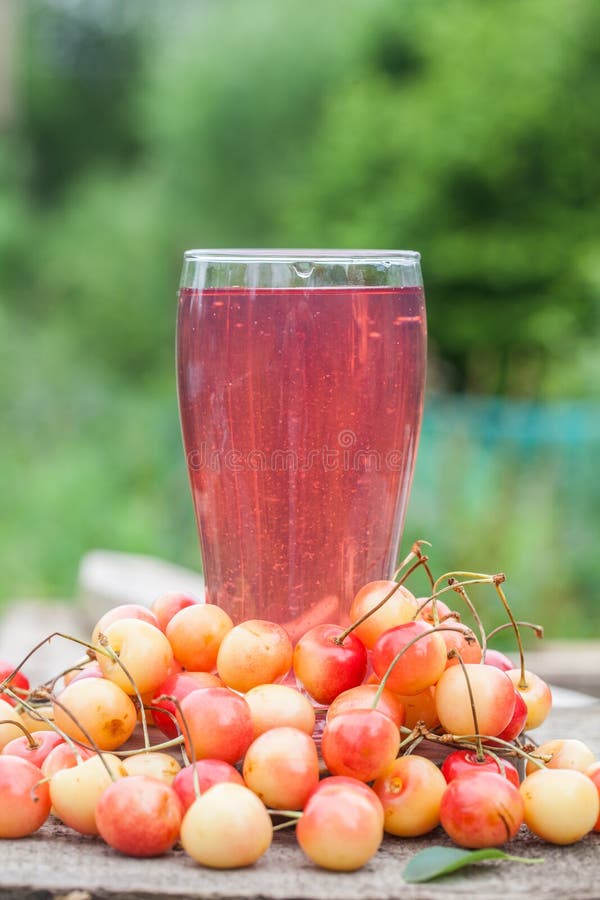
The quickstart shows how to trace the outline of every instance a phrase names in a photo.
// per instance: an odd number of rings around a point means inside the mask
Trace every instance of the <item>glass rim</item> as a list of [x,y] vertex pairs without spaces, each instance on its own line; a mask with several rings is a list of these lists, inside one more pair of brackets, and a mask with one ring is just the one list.
[[340,249],[285,249],[275,248],[261,249],[192,249],[184,251],[184,260],[189,261],[209,262],[263,263],[285,263],[308,262],[330,264],[346,264],[382,263],[387,262],[395,264],[420,262],[421,255],[418,251],[400,250],[384,250],[362,249],[358,250]]

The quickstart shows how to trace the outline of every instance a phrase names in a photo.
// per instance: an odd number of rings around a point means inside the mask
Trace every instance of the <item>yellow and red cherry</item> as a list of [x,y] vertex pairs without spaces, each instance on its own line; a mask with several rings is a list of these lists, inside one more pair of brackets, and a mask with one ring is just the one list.
[[153,778],[171,786],[181,767],[178,761],[167,752],[151,751],[142,751],[123,760],[122,764],[127,776],[141,776]]
[[62,769],[75,767],[80,761],[83,761],[95,755],[95,751],[89,748],[80,747],[76,748],[79,755],[79,759],[69,744],[63,741],[59,744],[48,754],[41,767],[42,772],[45,778],[51,778],[54,774]]
[[194,781],[194,769],[197,776],[199,791],[201,795],[216,783],[229,782],[244,785],[243,778],[235,767],[221,760],[205,758],[183,768],[176,775],[172,785],[181,802],[184,814],[197,797]]
[[[554,739],[539,745],[535,751],[535,756],[551,756],[550,760],[544,763],[547,768],[554,769],[571,769],[586,772],[596,760],[595,755],[585,743],[576,739]],[[526,774],[530,775],[540,767],[532,761],[528,761],[526,767]]]
[[332,774],[349,776],[365,782],[371,781],[380,776],[397,756],[400,742],[400,734],[397,725],[385,714],[375,709],[351,709],[339,714],[327,722],[323,731],[321,745],[322,756],[328,769]]
[[384,814],[382,805],[379,798],[372,788],[366,783],[350,776],[336,775],[328,775],[320,780],[314,790],[312,795],[318,791],[325,790],[331,788],[336,789],[342,785],[350,786],[352,789],[360,791],[365,798],[370,802],[373,808],[381,820],[382,828],[384,823]]
[[355,623],[364,616],[393,591],[390,597],[382,606],[354,628],[353,632],[364,644],[368,649],[372,649],[376,641],[381,634],[394,626],[405,623],[413,619],[418,609],[418,605],[415,597],[407,588],[390,580],[380,580],[368,583],[360,589],[354,598],[350,610],[350,620]]
[[77,681],[84,680],[88,678],[103,678],[104,676],[99,664],[97,661],[92,661],[84,666],[80,669],[73,670],[65,675],[64,680],[65,687]]
[[295,648],[293,656],[293,666],[296,677],[306,691],[317,703],[328,705],[341,693],[362,683],[366,674],[367,666],[367,652],[363,643],[352,633],[348,634],[341,643],[336,642],[344,632],[340,625],[329,624],[316,626],[301,637]]
[[98,832],[109,846],[124,854],[135,857],[152,857],[161,855],[170,850],[178,839],[182,818],[182,810],[178,796],[172,788],[158,779],[146,775],[134,774],[114,782],[101,794],[96,807],[95,816]]
[[6,680],[6,685],[13,690],[22,691],[26,692],[30,690],[30,684],[28,679],[21,670],[12,675],[16,666],[4,659],[0,659],[0,687]]
[[92,632],[91,642],[97,646],[100,633],[104,634],[109,626],[115,622],[124,619],[137,619],[152,625],[157,628],[160,628],[159,623],[157,618],[151,610],[139,604],[123,604],[112,608],[105,613],[97,622]]
[[426,834],[439,825],[441,800],[447,786],[446,780],[436,765],[427,758],[411,754],[395,759],[381,776],[374,781],[373,789],[380,799],[384,812],[384,828],[386,832],[403,837],[414,837]]
[[[426,598],[417,598],[416,602],[419,612],[417,618],[425,621],[429,624],[433,626],[439,623],[455,624],[459,619],[458,613],[450,609],[448,605],[439,599],[426,601]],[[435,621],[434,608],[437,613],[438,622]]]
[[0,757],[0,838],[21,838],[33,833],[43,824],[48,817],[51,806],[49,788],[40,769],[32,763],[18,756],[6,755]]
[[166,627],[166,635],[171,645],[175,659],[187,670],[212,672],[215,668],[220,645],[224,637],[233,627],[233,621],[225,611],[215,604],[195,604],[184,608],[175,614]]
[[463,775],[474,774],[486,771],[501,775],[505,777],[518,788],[520,784],[519,773],[515,766],[509,760],[502,760],[485,753],[483,760],[479,760],[476,752],[469,750],[456,750],[449,754],[441,765],[441,772],[448,783],[454,779]]
[[[452,630],[440,630],[440,634],[446,645],[447,654],[454,650],[458,652],[463,662],[476,664],[480,662],[482,657],[482,649],[472,630],[467,626],[460,622],[454,622],[451,620],[445,620],[444,625],[451,626]],[[447,659],[446,668],[456,665],[460,665],[458,657],[453,655]]]
[[505,741],[512,741],[520,735],[524,729],[528,714],[527,706],[522,696],[519,691],[515,690],[515,705],[512,717],[507,726],[499,733],[498,738]]
[[60,693],[54,706],[54,719],[57,727],[73,739],[81,742],[87,746],[95,746],[102,750],[115,750],[128,740],[135,728],[137,720],[136,709],[130,697],[116,684],[106,678],[92,678],[71,683]]
[[199,601],[192,595],[180,592],[168,592],[160,596],[151,604],[150,609],[156,618],[162,631],[166,631],[167,626],[175,614],[184,609],[190,606],[196,605]]
[[501,846],[515,836],[524,820],[524,805],[520,790],[510,781],[498,773],[481,771],[471,774],[465,774],[453,779],[448,785],[441,800],[440,815],[441,825],[452,840],[460,846],[471,849],[475,849]]
[[[586,773],[596,787],[598,792],[599,799],[600,801],[600,762],[594,762],[586,771]],[[600,811],[598,818],[593,828],[594,832],[600,832]]]
[[22,718],[12,704],[4,700],[0,699],[0,751],[11,741],[22,736],[23,732],[19,725],[24,723]]
[[233,765],[244,756],[253,739],[254,732],[250,709],[244,698],[226,687],[207,687],[193,691],[182,699],[177,717],[188,755],[193,756],[197,759],[210,758],[220,759]]
[[265,684],[254,687],[245,694],[245,699],[250,709],[253,725],[255,738],[272,728],[287,726],[299,729],[312,736],[315,726],[315,713],[313,705],[305,695],[295,688],[281,684]]
[[487,649],[485,659],[485,664],[494,666],[506,672],[514,668],[514,663],[510,658],[500,651],[493,649]]
[[600,812],[600,802],[597,788],[588,775],[573,769],[556,769],[542,768],[527,776],[521,785],[520,791],[524,801],[525,823],[534,834],[551,843],[565,845],[574,843],[593,830],[597,823]]
[[[495,667],[476,664],[466,664],[463,668],[459,666],[446,669],[436,686],[435,694],[436,706],[441,725],[449,733],[460,735],[470,735],[476,733],[476,723],[481,735],[497,736],[506,728],[512,718],[515,705],[515,693],[512,683],[505,673]],[[473,698],[477,720],[475,724],[471,703],[471,693]]]
[[433,730],[440,724],[435,701],[435,686],[432,686],[417,694],[411,695],[394,694],[404,706],[406,717],[404,725],[410,729],[414,729],[418,722],[423,722],[426,728]]
[[[376,695],[379,689],[379,684],[362,684],[348,690],[337,696],[328,709],[326,718],[328,722],[342,712],[352,709],[371,709]],[[389,717],[399,728],[405,724],[406,715],[404,705],[397,695],[383,687],[375,708]]]
[[521,682],[522,673],[520,668],[513,668],[505,673],[522,696],[527,706],[528,713],[525,725],[526,730],[534,729],[543,723],[547,717],[552,707],[552,693],[548,684],[532,672],[525,670],[526,685],[522,687]]
[[167,698],[172,697],[179,701],[193,691],[205,687],[223,686],[222,682],[216,675],[206,672],[193,672],[183,671],[168,676],[165,680],[156,690],[151,699],[153,722],[169,739],[175,738],[179,733],[178,725],[174,718],[177,711],[175,701]]
[[326,869],[337,871],[353,871],[363,866],[377,851],[383,839],[382,814],[364,793],[347,784],[340,784],[315,791],[306,804],[303,814],[296,827],[296,836],[302,850],[314,863]]
[[246,692],[259,685],[277,682],[283,679],[292,666],[293,649],[292,644],[284,628],[280,625],[269,621],[253,619],[245,621],[233,627],[224,637],[219,648],[216,665],[219,676],[228,687],[240,692]]
[[268,849],[272,842],[273,828],[270,817],[263,803],[248,787],[234,783],[226,782],[215,784],[193,802],[184,815],[181,830],[181,843],[186,853],[201,865],[212,868],[227,869],[249,866],[256,862]]
[[58,745],[64,743],[63,739],[57,732],[50,730],[40,730],[29,738],[22,734],[21,737],[16,738],[5,745],[1,752],[4,755],[18,756],[29,761],[40,769],[49,753]]
[[[43,730],[47,730],[50,727],[47,720],[53,722],[54,717],[53,708],[50,702],[40,706],[36,706],[35,713],[29,711],[21,705],[17,705],[21,723],[32,733]],[[21,735],[24,732],[20,731]],[[41,718],[43,715],[45,718]]]
[[113,658],[102,653],[97,655],[99,665],[106,679],[110,679],[128,694],[133,695],[137,691],[143,695],[154,691],[171,673],[173,661],[173,652],[167,638],[160,628],[140,619],[127,618],[117,620],[108,626],[104,632],[108,647],[118,659]]
[[243,765],[243,777],[247,786],[256,793],[267,807],[273,809],[301,810],[319,781],[319,762],[316,746],[311,736],[298,729],[285,726],[268,730],[255,739],[246,752]]
[[[111,754],[103,754],[101,758],[98,754],[94,754],[84,761],[70,768],[63,768],[54,773],[50,781],[50,796],[54,814],[66,825],[83,834],[95,835],[99,833],[95,817],[96,806],[103,792],[113,783],[113,779],[122,778],[126,773],[119,759]],[[112,777],[107,770],[107,765],[110,769]]]
[[[435,631],[426,621],[418,620],[397,626],[387,631],[378,638],[372,652],[372,665],[377,676],[382,680],[386,678],[385,685],[391,691],[401,694],[417,694],[436,683],[444,671],[447,660],[446,646],[440,632]],[[402,651],[402,655],[397,660],[386,677],[387,672],[394,660]]]

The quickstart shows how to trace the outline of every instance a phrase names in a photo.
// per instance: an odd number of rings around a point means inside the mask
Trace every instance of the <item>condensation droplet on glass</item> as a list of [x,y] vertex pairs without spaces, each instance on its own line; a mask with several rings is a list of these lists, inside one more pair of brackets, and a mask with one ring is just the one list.
[[314,265],[309,262],[298,262],[292,265],[292,269],[299,278],[304,279],[309,278],[313,274],[314,270]]

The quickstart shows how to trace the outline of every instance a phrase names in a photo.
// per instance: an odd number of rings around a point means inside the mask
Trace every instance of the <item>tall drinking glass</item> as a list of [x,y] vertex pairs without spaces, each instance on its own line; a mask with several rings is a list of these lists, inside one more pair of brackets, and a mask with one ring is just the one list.
[[177,338],[177,368],[181,424],[203,559],[208,601],[221,605],[236,622],[253,617],[283,623],[294,641],[311,626],[328,621],[346,624],[353,595],[367,581],[390,577],[395,565],[411,485],[421,423],[426,363],[426,319],[418,252],[291,250],[193,250],[186,252],[179,299]]

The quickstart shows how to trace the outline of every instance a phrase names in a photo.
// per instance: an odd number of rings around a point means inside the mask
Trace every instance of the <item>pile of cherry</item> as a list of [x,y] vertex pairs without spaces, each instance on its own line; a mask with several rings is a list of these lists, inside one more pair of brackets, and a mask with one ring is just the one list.
[[[180,593],[163,595],[148,608],[131,604],[114,608],[99,620],[89,642],[71,638],[86,654],[45,684],[32,690],[21,669],[40,644],[17,666],[0,661],[0,838],[20,838],[37,830],[50,814],[84,835],[99,835],[116,851],[142,857],[167,853],[178,841],[192,858],[206,867],[229,868],[250,865],[269,849],[275,830],[294,826],[299,846],[314,863],[334,871],[358,869],[376,853],[385,834],[414,838],[441,826],[456,844],[469,848],[499,847],[512,839],[524,823],[540,839],[567,845],[600,828],[600,763],[581,741],[566,738],[538,746],[525,734],[540,725],[552,707],[550,687],[525,667],[520,631],[531,624],[515,621],[503,589],[504,576],[454,572],[434,580],[418,541],[392,581],[370,582],[357,593],[351,608],[352,625],[320,624],[307,628],[294,647],[282,625],[255,619],[235,625],[224,610]],[[466,588],[486,583],[507,612],[507,623],[487,635]],[[514,628],[522,662],[516,669],[503,653],[486,648],[489,638],[504,628]],[[417,566],[423,566],[431,581],[430,597],[417,599],[403,584]],[[328,775],[323,775],[315,739],[315,703],[328,711],[319,746]],[[447,755],[440,768],[419,751],[422,741],[441,745]],[[447,603],[449,597],[474,617],[472,630]],[[143,736],[143,749],[122,749],[136,730]],[[148,723],[164,734],[151,745]]]

